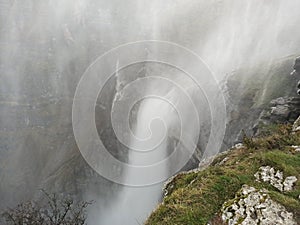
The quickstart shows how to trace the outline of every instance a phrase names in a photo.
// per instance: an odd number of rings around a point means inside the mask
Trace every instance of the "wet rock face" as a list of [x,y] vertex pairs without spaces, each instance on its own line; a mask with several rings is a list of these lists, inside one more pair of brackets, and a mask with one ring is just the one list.
[[[292,71],[291,75],[298,75],[299,77],[300,73],[300,57],[297,57],[295,61],[295,63],[293,67],[294,70]],[[300,93],[300,82],[299,80],[297,85],[298,91],[297,89],[298,96]]]
[[280,225],[287,225],[285,224],[293,225],[297,224],[292,213],[288,212],[285,207],[276,202],[271,199],[266,190],[257,190],[253,187],[248,186],[244,185],[240,191],[236,195],[236,197],[223,205],[222,214],[222,220],[230,225],[240,224],[245,225],[258,224],[271,225],[275,224]]
[[293,67],[294,70],[292,71],[291,75],[299,75],[300,73],[300,57],[297,57],[295,61],[295,63]]
[[[300,101],[297,97],[296,89],[295,85],[298,79],[297,76],[290,76],[290,72],[295,63],[295,57],[287,57],[277,61],[267,67],[265,65],[261,65],[256,68],[238,70],[229,75],[226,81],[224,90],[227,103],[227,109],[228,121],[224,145],[222,150],[226,150],[236,143],[241,142],[243,136],[242,129],[250,136],[254,135],[257,131],[258,127],[256,127],[260,121],[267,124],[274,122],[277,123],[289,121],[294,122],[300,113]],[[279,97],[286,96],[283,98]]]
[[259,129],[260,125],[267,125],[281,123],[289,122],[291,123],[295,121],[298,117],[300,114],[300,98],[298,97],[280,97],[271,101],[268,107],[262,111],[256,123],[253,128],[255,136],[259,134]]

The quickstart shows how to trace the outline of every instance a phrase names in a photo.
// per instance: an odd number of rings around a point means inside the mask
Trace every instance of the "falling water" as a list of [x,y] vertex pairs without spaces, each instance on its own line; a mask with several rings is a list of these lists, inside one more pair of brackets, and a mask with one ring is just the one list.
[[[172,89],[168,89],[165,92],[164,99],[153,97],[146,98],[142,100],[138,108],[136,123],[134,130],[135,137],[130,141],[128,163],[135,166],[150,166],[165,159],[168,154],[168,130],[177,126],[177,115],[175,110],[176,106],[170,104],[170,102],[176,102],[175,99],[176,95]],[[107,215],[101,218],[101,222],[98,224],[108,225],[112,224],[116,225],[129,224],[142,224],[160,201],[162,196],[162,182],[152,184],[138,187],[128,186],[123,186],[122,190],[118,198],[108,211]],[[125,172],[124,183],[131,183],[129,182],[139,183],[140,177],[133,177],[134,173],[129,170]],[[166,166],[164,170],[156,171],[157,174],[165,174],[166,178],[169,175]],[[158,88],[156,92],[162,92]],[[149,174],[143,174],[140,176],[146,176]]]
[[[159,202],[161,198],[162,184],[158,183],[150,186],[142,187],[134,187],[124,186],[118,200],[112,209],[116,213],[108,218],[106,218],[99,224],[113,224],[117,225],[128,224],[142,224],[149,214]],[[156,123],[154,119],[159,118],[166,122],[167,114],[171,113],[171,109],[170,106],[161,100],[157,99],[148,99],[141,104],[139,112],[138,111],[137,126],[135,132],[140,138],[146,138],[151,136],[149,125],[151,122],[151,132],[159,135],[160,136],[165,134],[159,134],[165,129],[161,129],[161,123]],[[146,166],[161,160],[166,156],[166,139],[164,139],[160,145],[149,152],[140,152],[136,150],[131,150],[129,154],[129,163],[133,165],[141,165]],[[125,176],[125,180],[128,179],[133,180],[131,172],[128,170]],[[153,148],[157,143],[148,142],[149,146],[149,149]],[[138,149],[134,142],[130,145],[134,149]],[[163,173],[166,171],[156,171],[159,173]],[[139,176],[133,179],[139,179]]]

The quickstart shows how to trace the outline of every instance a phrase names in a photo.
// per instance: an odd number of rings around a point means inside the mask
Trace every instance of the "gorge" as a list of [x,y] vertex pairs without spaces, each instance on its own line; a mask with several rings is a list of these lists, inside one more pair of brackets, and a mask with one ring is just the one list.
[[[95,201],[88,209],[87,224],[95,225],[142,224],[163,199],[163,182],[176,173],[196,168],[202,160],[230,148],[243,140],[243,129],[249,137],[261,132],[260,123],[294,122],[299,113],[296,83],[300,79],[295,75],[290,77],[296,57],[300,54],[299,10],[300,4],[297,0],[286,1],[278,0],[258,0],[242,2],[237,0],[177,0],[155,1],[119,0],[47,0],[43,1],[29,0],[20,1],[0,0],[0,205],[0,211],[24,201],[41,199],[40,189],[71,196],[78,200]],[[128,43],[141,43],[146,40],[158,41],[146,47],[128,49],[122,48],[96,74],[104,85],[95,103],[93,120],[100,140],[112,157],[123,163],[139,167],[165,162],[158,171],[149,169],[149,173],[136,175],[136,170],[121,170],[119,166],[106,168],[120,182],[116,183],[102,176],[91,167],[80,151],[73,131],[72,110],[76,90],[83,76],[98,58],[110,51]],[[123,67],[126,61],[137,55],[144,59],[153,59],[164,56],[165,61],[139,61]],[[121,112],[135,96],[146,96],[133,104],[129,115]],[[151,178],[158,176],[157,182],[130,186]],[[182,164],[181,159],[191,155],[190,159],[178,170],[172,168]],[[114,71],[106,81],[101,79],[111,67]],[[177,151],[177,161],[168,164],[168,159]],[[209,148],[211,143],[220,143],[219,148]],[[132,131],[132,135],[124,131],[125,124]],[[95,90],[91,83],[85,90]],[[201,59],[197,63],[189,54]],[[90,144],[96,140],[85,139]],[[193,76],[202,81],[197,83]],[[199,66],[203,73],[197,73]],[[132,95],[125,95],[128,89]],[[226,109],[220,104],[224,101]],[[170,65],[167,61],[177,62]]]

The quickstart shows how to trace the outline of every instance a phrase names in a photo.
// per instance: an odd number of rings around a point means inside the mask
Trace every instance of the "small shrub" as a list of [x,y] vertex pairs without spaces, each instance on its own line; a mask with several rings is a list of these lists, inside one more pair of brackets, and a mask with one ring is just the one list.
[[243,138],[243,143],[248,149],[252,149],[256,147],[252,137],[248,137],[245,132],[246,131],[242,130]]
[[25,202],[18,205],[14,208],[10,209],[10,208],[3,212],[2,216],[7,225],[84,225],[86,220],[86,209],[91,202],[76,202],[70,197],[59,197],[55,194],[49,194],[43,190],[46,198],[46,205],[41,205],[34,201]]

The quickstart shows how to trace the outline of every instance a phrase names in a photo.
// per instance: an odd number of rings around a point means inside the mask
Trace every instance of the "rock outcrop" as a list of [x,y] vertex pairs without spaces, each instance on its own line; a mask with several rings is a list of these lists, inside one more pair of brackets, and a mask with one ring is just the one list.
[[292,213],[288,212],[286,208],[280,204],[272,200],[268,194],[268,190],[258,190],[253,187],[248,186],[244,185],[240,191],[236,194],[235,198],[225,203],[222,210],[222,217],[223,221],[228,223],[228,225],[234,225],[238,224],[245,225],[254,225],[258,224],[269,225],[288,225],[297,225],[297,224]]
[[294,131],[292,132],[296,132],[300,131],[300,118],[299,116],[295,122],[294,122],[292,130]]
[[259,181],[267,182],[269,183],[280,191],[291,191],[293,188],[293,186],[297,180],[296,176],[289,176],[284,179],[283,172],[279,170],[276,171],[273,167],[267,166],[262,166],[264,167],[260,167],[259,171],[255,174],[254,175],[257,181],[261,182]]
[[244,68],[233,72],[227,78],[224,88],[225,95],[227,103],[228,115],[228,123],[225,137],[225,141],[222,150],[226,150],[236,143],[240,142],[243,137],[242,129],[251,137],[259,132],[258,123],[266,124],[286,122],[286,121],[293,122],[300,113],[300,101],[297,95],[296,90],[297,76],[290,76],[290,72],[294,64],[296,55],[277,60],[267,67],[263,64],[251,69]]
[[292,123],[297,119],[300,114],[300,98],[298,97],[279,97],[279,98],[272,100],[267,108],[262,111],[256,123],[253,127],[253,131],[254,135],[258,135],[260,132],[260,127],[262,126],[281,123],[288,123],[286,122]]

